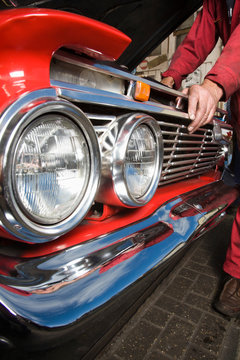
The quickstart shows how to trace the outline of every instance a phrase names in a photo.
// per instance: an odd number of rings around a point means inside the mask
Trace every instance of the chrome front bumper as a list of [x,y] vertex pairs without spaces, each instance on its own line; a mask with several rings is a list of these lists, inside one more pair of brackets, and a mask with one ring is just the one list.
[[[23,259],[6,255],[1,255],[1,263],[4,269],[4,275],[0,275],[0,291],[1,311],[8,324],[15,323],[15,331],[7,331],[8,336],[0,329],[0,345],[3,340],[8,343],[10,347],[18,347],[28,349],[33,349],[44,346],[55,346],[62,337],[62,342],[67,341],[73,337],[78,337],[78,349],[80,355],[86,354],[93,345],[124,315],[127,310],[141,298],[154,281],[159,278],[170,261],[180,254],[180,250],[196,239],[222,218],[227,208],[239,195],[237,190],[219,181],[173,199],[162,205],[149,217],[128,226],[52,255],[35,258]],[[22,339],[22,333],[27,334]],[[110,316],[113,310],[114,315]]]

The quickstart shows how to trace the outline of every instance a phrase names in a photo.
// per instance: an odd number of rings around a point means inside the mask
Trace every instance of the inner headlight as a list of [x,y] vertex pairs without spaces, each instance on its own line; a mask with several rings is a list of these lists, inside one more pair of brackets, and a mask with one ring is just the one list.
[[128,114],[118,118],[102,136],[100,142],[102,157],[102,176],[100,188],[96,197],[96,201],[118,206],[136,207],[145,205],[151,200],[158,186],[161,173],[163,157],[163,141],[160,126],[154,118],[148,115],[138,114]]
[[75,209],[81,201],[85,192],[89,177],[90,161],[90,156],[88,146],[83,133],[74,123],[74,122],[66,117],[59,114],[41,116],[28,126],[20,137],[16,149],[13,170],[13,187],[17,197],[19,204],[23,211],[35,221],[44,224],[54,224],[68,217]]
[[133,132],[128,143],[126,154],[125,173],[125,177],[127,186],[129,192],[133,198],[138,199],[142,197],[146,194],[148,190],[151,185],[154,173],[156,167],[157,155],[157,143],[154,135],[151,129],[146,125],[139,125]]

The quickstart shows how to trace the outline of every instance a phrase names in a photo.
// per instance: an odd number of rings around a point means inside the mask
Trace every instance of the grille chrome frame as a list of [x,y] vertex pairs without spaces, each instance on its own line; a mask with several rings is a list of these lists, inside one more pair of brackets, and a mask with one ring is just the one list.
[[[178,181],[203,174],[208,171],[214,168],[221,158],[222,156],[222,146],[214,139],[213,130],[208,127],[199,129],[193,134],[188,134],[187,125],[181,124],[178,118],[178,124],[160,120],[158,123],[161,129],[163,140],[163,146],[164,150],[163,155],[163,163],[159,186]],[[100,140],[110,125],[118,117],[114,116],[107,116],[87,113],[86,115],[92,123]],[[98,126],[96,122],[100,120],[105,120],[105,125]]]

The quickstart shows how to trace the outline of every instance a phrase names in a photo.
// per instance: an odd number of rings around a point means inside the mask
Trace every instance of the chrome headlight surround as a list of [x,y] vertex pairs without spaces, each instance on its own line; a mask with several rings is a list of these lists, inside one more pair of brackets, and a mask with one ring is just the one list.
[[222,153],[224,157],[225,161],[224,164],[227,169],[231,164],[233,160],[234,146],[234,140],[232,137],[230,140],[223,145],[222,146]]
[[[23,241],[34,243],[45,242],[56,238],[67,232],[77,225],[84,217],[92,204],[99,184],[100,174],[100,152],[97,137],[92,125],[86,116],[75,106],[64,100],[60,100],[52,95],[56,95],[54,89],[46,89],[29,94],[15,103],[6,110],[1,119],[0,136],[0,145],[3,150],[1,165],[1,188],[0,207],[2,226],[10,233]],[[15,154],[17,143],[28,127],[30,127],[41,118],[52,114],[61,116],[66,119],[81,133],[84,138],[86,143],[89,161],[89,168],[85,188],[79,203],[76,203],[74,207],[65,218],[60,219],[60,221],[40,221],[34,216],[30,215],[21,202],[16,190],[16,184],[12,167],[16,158]]]
[[[156,120],[152,117],[145,114],[129,114],[119,118],[113,123],[106,133],[105,132],[100,140],[102,155],[102,180],[100,188],[96,198],[99,201],[113,205],[131,207],[138,207],[147,204],[152,198],[158,186],[161,173],[163,156],[163,142],[161,130]],[[154,163],[151,178],[146,186],[146,190],[139,197],[131,192],[131,187],[126,176],[128,157],[127,155],[130,148],[129,144],[139,129],[148,134],[153,144],[152,153],[154,152]],[[137,156],[141,162],[144,157],[140,155],[141,150]],[[146,149],[144,151],[144,143],[143,146],[143,154]]]

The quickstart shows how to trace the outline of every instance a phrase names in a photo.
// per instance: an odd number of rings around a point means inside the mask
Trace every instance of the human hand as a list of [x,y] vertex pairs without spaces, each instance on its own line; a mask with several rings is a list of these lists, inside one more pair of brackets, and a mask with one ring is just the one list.
[[215,83],[207,79],[205,79],[202,85],[194,85],[189,88],[183,90],[184,94],[188,95],[188,111],[189,117],[192,121],[188,128],[190,134],[197,130],[199,127],[204,125],[210,122],[216,110],[217,104],[223,94],[222,88]]
[[162,78],[161,82],[162,84],[167,86],[171,88],[173,88],[174,83],[174,79],[170,76],[164,78]]

